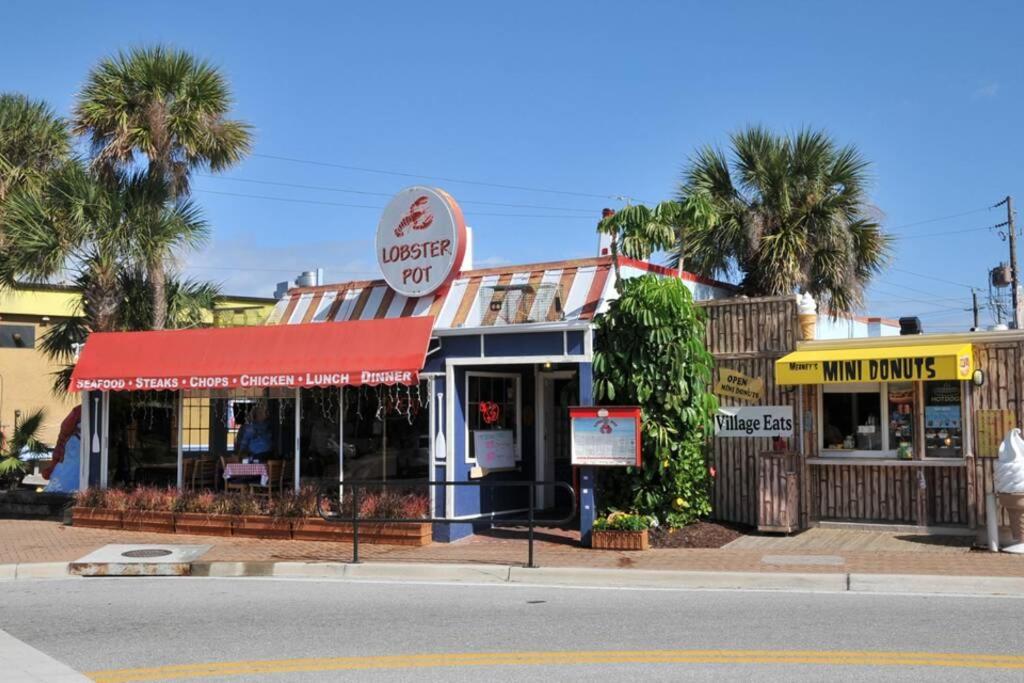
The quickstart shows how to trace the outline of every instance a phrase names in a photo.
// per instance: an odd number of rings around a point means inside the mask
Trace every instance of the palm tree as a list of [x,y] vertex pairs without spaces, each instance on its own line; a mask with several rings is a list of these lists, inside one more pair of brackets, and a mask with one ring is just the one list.
[[40,409],[31,413],[16,425],[9,438],[0,432],[0,483],[10,483],[15,486],[21,479],[20,475],[27,471],[27,465],[20,457],[24,450],[35,453],[41,453],[47,450],[38,439],[38,434],[45,418],[44,410]]
[[679,200],[661,202],[652,209],[642,205],[630,205],[602,219],[597,228],[598,232],[611,236],[611,255],[617,282],[621,282],[619,275],[619,254],[629,258],[647,260],[657,251],[671,251],[673,264],[681,270],[684,264],[682,248],[683,243],[682,236],[685,231],[699,225],[705,226],[715,219],[712,205],[704,194],[695,193]]
[[[251,145],[250,127],[243,122],[227,118],[231,103],[228,82],[217,68],[183,51],[161,46],[131,50],[103,60],[91,71],[74,109],[73,131],[90,139],[95,167],[105,176],[133,165],[140,154],[146,158],[149,179],[166,183],[171,200],[188,193],[190,173],[197,169],[223,170],[237,163],[249,153]],[[151,246],[146,267],[153,286],[153,329],[162,329],[166,324],[164,269],[178,241],[165,239]]]
[[16,93],[0,93],[0,203],[17,188],[37,184],[48,174],[64,163],[69,157],[71,146],[66,124],[47,104]]
[[866,284],[884,267],[890,253],[891,239],[872,215],[866,193],[869,165],[854,146],[840,146],[823,131],[803,130],[792,136],[777,135],[761,127],[752,127],[731,136],[731,156],[712,146],[699,150],[684,173],[679,196],[685,199],[701,194],[709,199],[716,218],[688,226],[683,233],[687,269],[709,277],[740,273],[744,292],[750,295],[787,295],[799,290],[813,294],[833,315],[852,311],[861,305]]

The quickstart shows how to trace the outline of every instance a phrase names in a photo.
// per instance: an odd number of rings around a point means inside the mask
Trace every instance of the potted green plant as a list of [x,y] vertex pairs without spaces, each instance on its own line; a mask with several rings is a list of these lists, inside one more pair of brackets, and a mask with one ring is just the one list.
[[650,549],[648,531],[651,522],[648,517],[640,515],[621,512],[613,512],[607,516],[596,519],[593,525],[591,547],[597,549],[622,550],[629,551]]
[[140,486],[128,493],[126,509],[122,525],[125,530],[161,533],[174,533],[174,501],[178,494],[174,489],[148,486]]
[[232,535],[237,536],[270,539],[291,539],[291,521],[286,517],[271,514],[270,504],[264,502],[248,492],[238,492],[225,496],[233,515],[232,522]]
[[230,536],[232,531],[232,516],[228,513],[229,503],[224,496],[208,490],[197,492],[179,497],[175,518],[175,531],[179,534],[207,535],[216,536]]
[[87,526],[93,528],[121,528],[124,518],[124,492],[119,488],[109,488],[107,489],[90,487],[79,490],[75,494],[75,504],[71,511],[72,526]]
[[123,529],[123,518],[127,503],[127,493],[122,489],[102,489],[90,487],[76,492],[74,504],[72,511],[72,526],[111,529]]

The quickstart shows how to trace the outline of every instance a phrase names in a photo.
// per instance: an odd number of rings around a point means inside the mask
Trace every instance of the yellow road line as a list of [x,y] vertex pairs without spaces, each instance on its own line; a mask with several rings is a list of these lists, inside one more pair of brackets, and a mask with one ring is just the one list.
[[768,650],[652,650],[648,651],[582,651],[451,653],[244,661],[173,665],[155,667],[96,671],[86,674],[99,683],[119,683],[265,674],[383,669],[405,669],[473,666],[609,664],[790,664],[877,666],[912,666],[1024,670],[1024,656],[950,653],[862,651]]

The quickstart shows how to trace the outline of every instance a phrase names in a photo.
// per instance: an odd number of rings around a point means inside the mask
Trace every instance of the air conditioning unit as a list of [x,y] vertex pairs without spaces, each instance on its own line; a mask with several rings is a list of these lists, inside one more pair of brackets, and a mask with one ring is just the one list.
[[564,315],[560,285],[556,283],[540,283],[535,285],[526,284],[481,286],[478,300],[481,321],[493,318],[496,324],[518,324],[532,322],[543,322],[550,319],[559,320],[563,319]]

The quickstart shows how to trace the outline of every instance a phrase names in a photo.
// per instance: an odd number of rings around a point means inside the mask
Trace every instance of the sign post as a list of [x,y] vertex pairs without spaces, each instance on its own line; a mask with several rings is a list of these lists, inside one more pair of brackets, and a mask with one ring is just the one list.
[[596,468],[610,466],[642,466],[641,439],[640,435],[641,411],[639,407],[570,407],[571,463],[580,468],[580,506],[581,544],[586,547],[591,546],[591,533],[596,514]]

